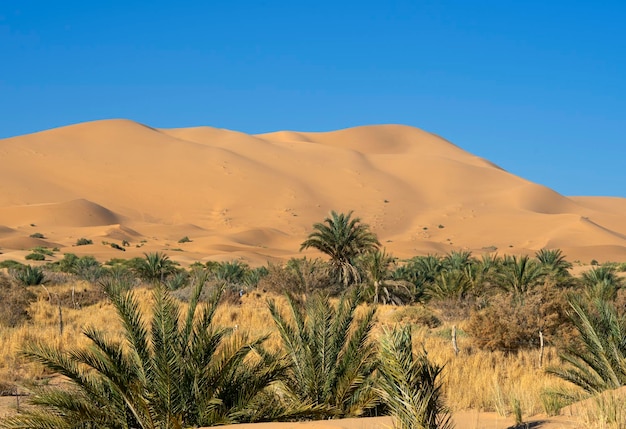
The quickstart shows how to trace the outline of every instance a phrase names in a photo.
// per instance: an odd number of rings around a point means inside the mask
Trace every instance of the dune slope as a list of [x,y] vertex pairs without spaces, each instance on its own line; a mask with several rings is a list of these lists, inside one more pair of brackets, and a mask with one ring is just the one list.
[[[543,247],[561,247],[570,260],[626,260],[626,198],[565,197],[547,188],[511,174],[437,136],[418,129],[397,125],[367,126],[322,133],[282,131],[257,136],[216,128],[156,129],[127,120],[104,120],[59,128],[0,141],[0,252],[5,260],[29,243],[30,234],[38,232],[65,251],[93,254],[100,258],[137,256],[146,251],[160,250],[185,263],[205,259],[225,260],[239,258],[255,264],[299,255],[299,246],[313,225],[333,210],[352,210],[372,227],[388,250],[401,257],[466,248],[478,254],[495,250],[501,253],[531,253]],[[80,236],[93,239],[93,246],[72,247]],[[109,243],[126,241],[126,254],[111,248]],[[177,243],[184,236],[191,241]]]

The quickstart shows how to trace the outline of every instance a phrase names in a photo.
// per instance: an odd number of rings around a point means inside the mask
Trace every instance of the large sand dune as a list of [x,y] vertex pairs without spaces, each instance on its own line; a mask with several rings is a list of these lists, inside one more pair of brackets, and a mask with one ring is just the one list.
[[[79,254],[92,254],[100,258],[140,256],[146,251],[164,251],[178,261],[241,259],[256,264],[298,256],[298,249],[314,222],[322,220],[330,210],[353,211],[372,227],[388,250],[400,257],[467,249],[479,254],[496,249],[498,253],[531,253],[544,247],[561,248],[570,260],[626,260],[626,198],[568,197],[513,175],[435,135],[410,127],[395,125],[367,126],[325,133],[283,132],[254,135],[207,127],[180,129],[156,129],[126,120],[106,120],[69,126],[0,141],[0,250],[2,259],[21,258],[26,248],[44,244]],[[105,243],[128,241],[125,254]],[[73,247],[80,237],[93,239],[94,245]],[[29,238],[35,231],[44,235],[45,239]],[[193,241],[177,243],[184,235]]]

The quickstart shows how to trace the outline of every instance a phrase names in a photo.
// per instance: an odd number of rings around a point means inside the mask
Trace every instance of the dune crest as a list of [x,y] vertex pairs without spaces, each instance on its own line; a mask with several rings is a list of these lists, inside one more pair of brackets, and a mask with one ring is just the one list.
[[[550,189],[520,178],[432,133],[402,125],[373,125],[328,132],[283,131],[254,135],[212,127],[158,129],[127,120],[117,119],[77,124],[0,141],[0,236],[1,258],[11,258],[11,251],[24,249],[23,239],[38,231],[64,251],[92,252],[100,258],[119,257],[121,251],[110,248],[108,241],[127,241],[125,257],[141,256],[146,251],[163,251],[179,261],[232,258],[257,263],[319,253],[297,251],[314,223],[322,220],[331,210],[353,211],[372,227],[388,250],[400,257],[467,249],[479,254],[495,248],[500,253],[532,253],[545,246],[563,248],[570,260],[595,258],[600,261],[623,259],[626,254],[626,198],[566,197]],[[76,240],[84,237],[92,240],[94,245],[75,247]]]

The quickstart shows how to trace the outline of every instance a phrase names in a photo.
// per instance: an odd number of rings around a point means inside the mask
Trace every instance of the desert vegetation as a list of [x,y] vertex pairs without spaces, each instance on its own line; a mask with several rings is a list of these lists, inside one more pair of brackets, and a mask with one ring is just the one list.
[[375,235],[353,215],[333,213],[315,226],[301,248],[314,247],[329,257],[322,259],[301,258],[254,268],[240,261],[196,263],[183,268],[162,252],[146,253],[142,258],[116,259],[101,263],[92,257],[67,254],[61,259],[36,265],[8,263],[0,279],[0,363],[0,390],[6,394],[27,396],[26,404],[2,422],[2,427],[72,427],[69,422],[84,422],[84,427],[185,427],[242,422],[391,415],[399,428],[448,428],[452,411],[476,409],[514,415],[517,421],[538,413],[554,414],[574,401],[599,397],[607,407],[606,392],[626,385],[626,320],[623,265],[613,263],[594,266],[577,277],[570,275],[571,265],[559,249],[542,249],[534,255],[473,255],[465,250],[399,260],[382,248]]

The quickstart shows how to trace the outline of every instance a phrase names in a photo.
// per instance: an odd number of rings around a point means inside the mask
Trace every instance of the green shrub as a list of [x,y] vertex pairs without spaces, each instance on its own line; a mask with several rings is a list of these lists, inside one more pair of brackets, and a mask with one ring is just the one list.
[[109,243],[110,247],[115,249],[117,250],[124,251],[127,250],[123,247],[115,243]]
[[79,238],[76,243],[76,246],[90,245],[93,244],[93,241],[89,239],[85,238]]
[[34,267],[27,265],[22,267],[10,270],[9,273],[16,281],[25,286],[30,286],[44,284],[45,276],[42,269],[39,267]]
[[10,270],[12,269],[24,267],[24,264],[14,260],[6,260],[1,262],[0,263],[0,268],[6,268]]
[[53,256],[54,252],[54,251],[42,246],[38,246],[31,249],[31,252],[36,253],[38,253],[47,256]]
[[29,236],[32,238],[42,239],[46,239],[45,238],[44,234],[37,232],[32,234]]
[[26,260],[43,261],[45,260],[45,255],[44,255],[40,253],[31,253],[25,256],[25,258]]
[[190,240],[188,236],[186,236],[182,237],[182,238],[178,240],[178,243],[187,243],[193,241],[191,240]]

